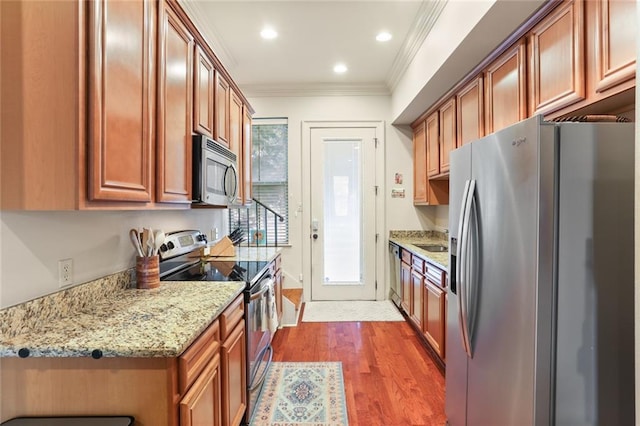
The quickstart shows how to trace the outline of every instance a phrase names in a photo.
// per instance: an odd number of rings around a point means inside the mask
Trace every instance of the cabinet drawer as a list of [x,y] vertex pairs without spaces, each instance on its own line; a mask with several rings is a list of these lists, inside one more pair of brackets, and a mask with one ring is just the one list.
[[404,249],[401,249],[402,255],[402,261],[406,263],[407,264],[411,264],[412,262],[412,254],[411,252]]
[[427,262],[425,270],[425,277],[434,284],[438,285],[442,288],[446,288],[445,276],[445,272],[439,268]]
[[235,299],[221,315],[219,320],[220,322],[220,339],[225,340],[228,335],[232,332],[236,324],[240,322],[244,316],[244,312],[243,293]]
[[424,268],[425,264],[424,260],[414,255],[413,257],[412,255],[412,269],[422,274],[424,273]]
[[218,353],[220,345],[219,324],[217,320],[212,323],[178,359],[179,379],[178,377],[179,393],[182,394],[186,391],[213,357]]

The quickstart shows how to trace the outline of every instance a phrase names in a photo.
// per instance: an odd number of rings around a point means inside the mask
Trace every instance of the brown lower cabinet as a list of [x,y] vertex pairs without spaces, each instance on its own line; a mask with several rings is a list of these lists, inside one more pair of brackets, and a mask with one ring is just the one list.
[[424,338],[440,359],[444,362],[446,355],[445,349],[446,329],[446,308],[447,286],[446,271],[432,263],[403,248],[402,252],[401,275],[401,303],[400,307],[407,315],[414,328],[421,332]]
[[443,360],[445,357],[445,326],[446,322],[445,309],[445,299],[446,293],[439,285],[435,285],[428,279],[424,281],[424,297],[423,328],[424,336],[435,351]]
[[221,426],[220,403],[221,399],[220,390],[220,356],[216,355],[209,363],[196,382],[185,395],[180,402],[179,406],[181,426],[192,425],[202,425]]
[[243,294],[240,294],[218,318],[177,358],[137,358],[103,357],[99,359],[85,358],[2,358],[1,390],[8,390],[0,393],[0,422],[19,416],[90,415],[132,415],[138,425],[189,426],[195,425],[232,426],[239,425],[244,414],[246,403],[246,367]]

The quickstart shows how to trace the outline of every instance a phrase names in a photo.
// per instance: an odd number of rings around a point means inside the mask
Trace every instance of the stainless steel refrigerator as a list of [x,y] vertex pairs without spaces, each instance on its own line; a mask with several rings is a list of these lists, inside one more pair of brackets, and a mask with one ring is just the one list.
[[450,426],[601,425],[634,425],[634,264],[634,138],[633,123],[549,123],[536,116],[452,151],[450,166],[450,285],[447,308],[446,413]]

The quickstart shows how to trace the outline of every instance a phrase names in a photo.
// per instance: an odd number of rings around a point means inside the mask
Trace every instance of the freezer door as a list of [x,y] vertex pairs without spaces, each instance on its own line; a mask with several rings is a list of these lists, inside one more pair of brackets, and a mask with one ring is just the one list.
[[[492,425],[520,425],[546,424],[540,416],[536,417],[536,403],[542,403],[548,419],[549,384],[543,384],[541,389],[546,395],[546,402],[537,394],[536,381],[538,375],[550,374],[549,369],[545,372],[537,370],[536,363],[539,354],[549,357],[550,332],[547,327],[545,338],[540,341],[536,325],[540,316],[551,317],[550,289],[552,276],[550,263],[553,232],[553,125],[543,130],[551,140],[540,145],[540,119],[532,118],[472,143],[472,179],[476,181],[476,199],[478,234],[478,264],[471,268],[477,272],[477,288],[470,290],[477,295],[470,304],[471,320],[475,327],[470,337],[473,357],[468,359],[467,410],[467,424],[471,426]],[[549,253],[545,259],[540,259],[539,244],[549,244],[544,250]],[[539,300],[538,278],[545,282],[542,291],[543,301]]]
[[449,207],[450,251],[450,257],[448,274],[449,278],[449,290],[448,294],[446,340],[447,346],[446,399],[445,410],[448,422],[450,426],[466,425],[467,358],[463,347],[459,321],[458,298],[458,279],[456,269],[458,262],[455,249],[459,240],[458,231],[463,194],[466,182],[471,179],[471,145],[467,144],[452,152],[450,158],[450,203]]

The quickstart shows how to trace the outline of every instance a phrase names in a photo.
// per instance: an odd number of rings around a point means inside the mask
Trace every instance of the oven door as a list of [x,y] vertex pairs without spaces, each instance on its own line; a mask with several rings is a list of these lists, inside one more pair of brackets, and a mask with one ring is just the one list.
[[247,364],[248,389],[247,402],[246,423],[250,421],[256,405],[256,401],[267,373],[272,357],[271,340],[277,326],[277,315],[275,301],[274,279],[268,273],[249,289],[248,302],[246,307],[248,351]]

